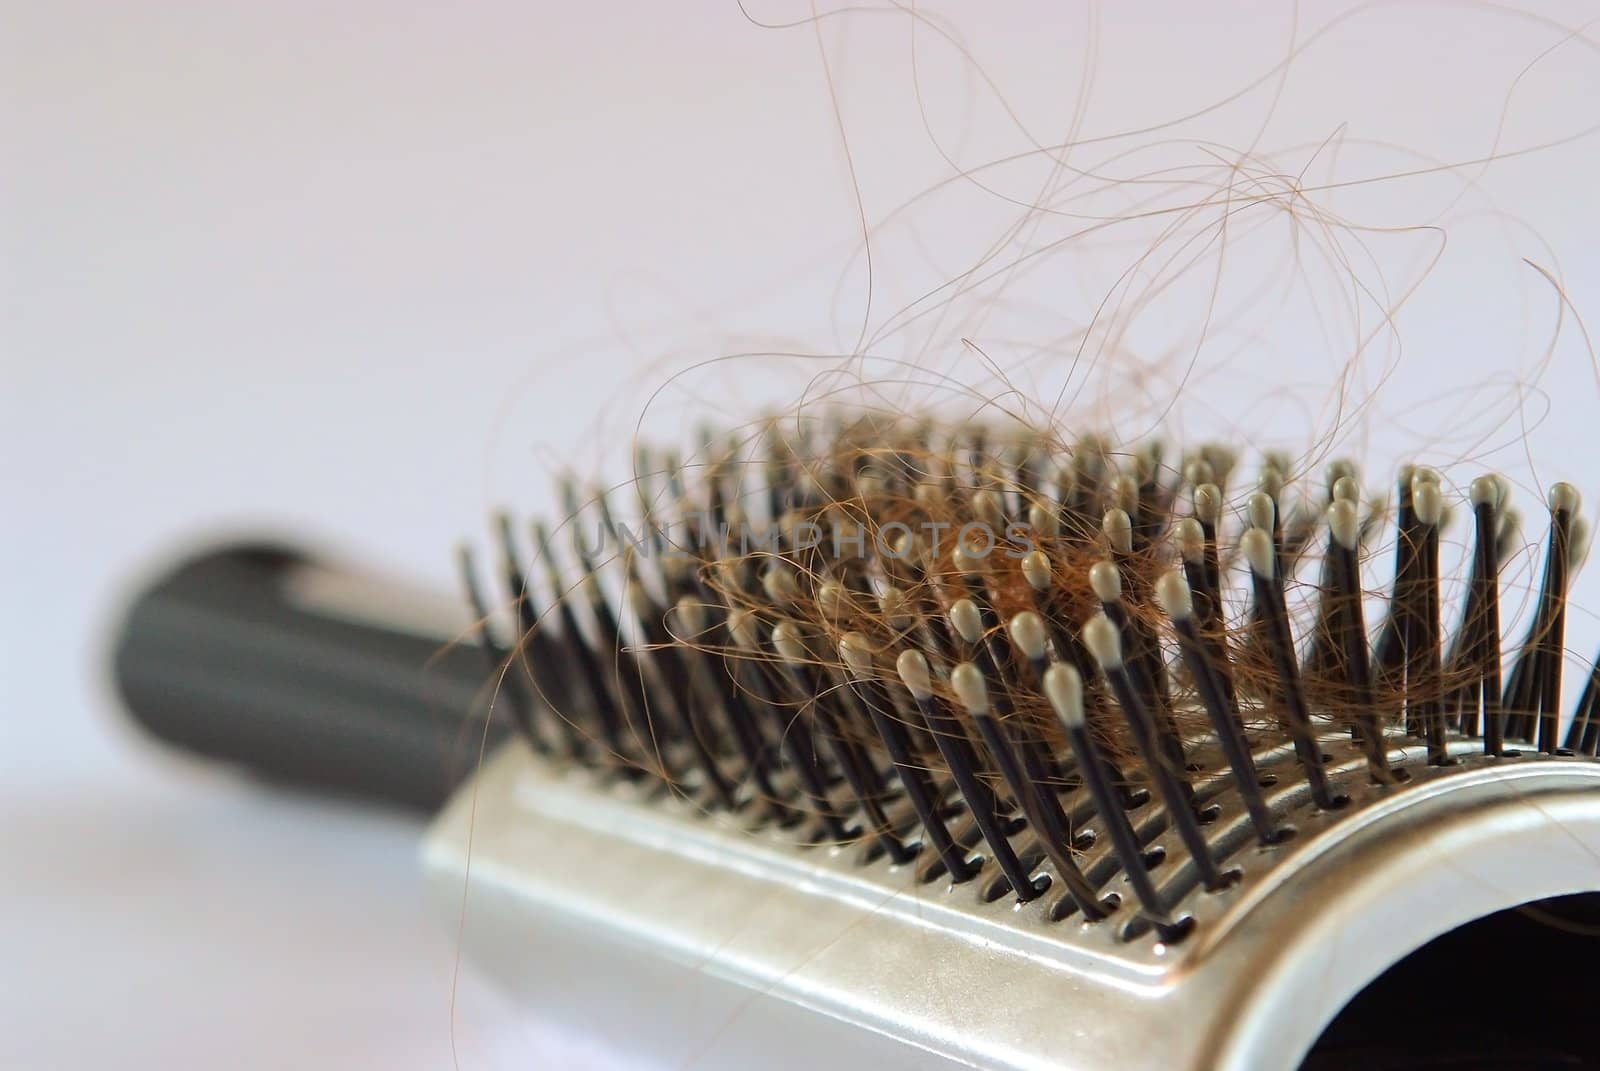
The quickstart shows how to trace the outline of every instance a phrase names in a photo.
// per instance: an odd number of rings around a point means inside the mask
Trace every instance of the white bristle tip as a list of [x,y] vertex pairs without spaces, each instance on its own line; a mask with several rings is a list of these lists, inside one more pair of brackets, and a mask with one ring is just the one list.
[[1269,580],[1275,576],[1275,549],[1270,533],[1258,527],[1245,531],[1240,538],[1240,548],[1253,573]]
[[1256,492],[1251,495],[1247,503],[1247,517],[1251,527],[1270,532],[1276,524],[1277,508],[1274,499],[1264,492]]
[[763,574],[761,582],[763,590],[773,604],[779,606],[789,606],[798,596],[798,590],[792,576],[782,567],[775,565]]
[[1082,632],[1082,640],[1091,655],[1101,667],[1107,670],[1113,670],[1122,666],[1123,660],[1120,638],[1116,626],[1103,612],[1091,618],[1085,625]]
[[790,663],[799,664],[808,661],[809,656],[795,628],[786,621],[775,626],[772,631],[773,646],[779,656]]
[[1196,518],[1186,517],[1175,523],[1174,530],[1180,552],[1186,562],[1196,563],[1202,560],[1204,552],[1204,530]]
[[1046,698],[1057,717],[1069,729],[1076,730],[1085,727],[1086,721],[1083,700],[1083,688],[1081,676],[1074,666],[1059,663],[1047,670],[1042,679],[1042,689]]
[[1196,517],[1204,524],[1215,525],[1220,518],[1223,507],[1223,497],[1220,488],[1214,483],[1207,483],[1196,487],[1194,494],[1194,508]]
[[1414,478],[1412,486],[1412,502],[1415,515],[1420,523],[1431,526],[1439,524],[1443,513],[1444,503],[1442,493],[1438,484],[1422,480],[1419,476]]
[[706,618],[705,607],[699,600],[691,596],[684,596],[676,602],[676,612],[679,620],[690,635],[697,635],[704,631]]
[[958,635],[968,644],[978,644],[982,639],[984,630],[981,611],[971,599],[963,598],[955,602],[950,608],[948,616],[951,624]]
[[1023,574],[1028,584],[1036,591],[1046,591],[1053,581],[1053,571],[1048,557],[1041,551],[1035,550],[1025,555],[1021,564]]
[[1029,526],[1041,535],[1047,538],[1056,538],[1060,533],[1059,517],[1055,509],[1036,503],[1029,507],[1028,514]]
[[1334,481],[1331,490],[1331,497],[1337,501],[1359,502],[1361,495],[1361,487],[1355,478],[1351,476],[1343,476]]
[[912,649],[900,653],[896,663],[897,672],[903,684],[916,700],[923,701],[932,697],[931,673],[926,658],[919,652]]
[[976,716],[986,715],[989,710],[987,691],[982,674],[974,664],[965,662],[956,666],[951,673],[951,685],[959,700],[968,712]]
[[1032,611],[1023,611],[1012,618],[1008,626],[1008,631],[1012,639],[1025,658],[1036,661],[1045,657],[1048,641],[1045,627],[1040,616]]
[[1576,513],[1581,508],[1581,494],[1575,486],[1566,482],[1558,482],[1551,486],[1548,496],[1548,504],[1551,512],[1565,512],[1570,515]]
[[1355,501],[1344,499],[1338,499],[1328,508],[1328,521],[1331,535],[1340,546],[1350,550],[1356,549],[1359,540],[1360,528],[1359,509]]
[[1128,513],[1119,508],[1112,508],[1105,513],[1102,523],[1102,530],[1112,550],[1118,553],[1127,554],[1132,552],[1132,524]]
[[981,490],[972,495],[972,509],[978,519],[997,531],[1005,526],[1004,511],[997,495],[987,490]]
[[838,651],[841,659],[854,678],[865,679],[871,675],[872,663],[872,654],[869,641],[862,633],[850,632],[842,636],[838,645]]
[[1126,475],[1121,475],[1114,481],[1112,489],[1113,498],[1123,510],[1130,513],[1137,508],[1139,497],[1139,488],[1138,483],[1133,477]]
[[1497,511],[1503,506],[1503,485],[1494,475],[1484,475],[1473,479],[1470,485],[1469,496],[1474,507],[1486,505]]
[[727,628],[737,645],[747,650],[755,650],[759,647],[753,612],[742,609],[734,609],[728,615]]
[[1089,579],[1094,592],[1101,602],[1106,603],[1114,602],[1120,599],[1122,590],[1120,573],[1112,562],[1102,561],[1094,564],[1089,571]]
[[1170,571],[1158,578],[1154,587],[1154,594],[1157,601],[1169,617],[1174,620],[1187,620],[1193,616],[1193,604],[1192,591],[1183,575],[1176,571]]

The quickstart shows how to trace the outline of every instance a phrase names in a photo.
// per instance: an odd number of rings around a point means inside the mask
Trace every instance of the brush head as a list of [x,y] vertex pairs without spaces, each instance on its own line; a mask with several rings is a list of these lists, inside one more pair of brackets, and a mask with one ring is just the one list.
[[[541,528],[545,612],[501,646],[534,655],[505,665],[558,704],[529,705],[529,719],[571,726],[605,745],[542,761],[658,816],[680,795],[687,810],[661,823],[729,860],[707,883],[771,873],[766,902],[795,902],[788,929],[833,906],[905,895],[931,915],[938,955],[962,964],[972,941],[1065,977],[1100,978],[1109,994],[1155,985],[1194,995],[1191,973],[1222,970],[1194,1012],[1225,1034],[1257,1007],[1243,980],[1283,968],[1259,921],[1304,957],[1340,934],[1295,906],[1324,903],[1332,919],[1362,896],[1414,904],[1410,941],[1452,918],[1459,905],[1439,886],[1424,898],[1383,886],[1384,865],[1329,870],[1342,851],[1404,854],[1448,828],[1505,860],[1499,833],[1479,826],[1506,784],[1595,785],[1600,712],[1584,699],[1565,742],[1554,740],[1552,699],[1561,693],[1560,626],[1570,568],[1543,571],[1542,625],[1501,666],[1499,575],[1516,532],[1503,480],[1473,480],[1469,502],[1491,507],[1490,548],[1469,554],[1460,585],[1442,576],[1439,548],[1453,493],[1434,469],[1407,467],[1388,536],[1352,461],[1329,463],[1310,492],[1296,491],[1294,457],[1268,456],[1256,485],[1225,493],[1239,451],[1212,444],[1187,452],[974,431],[840,416],[803,437],[754,444],[743,458],[677,469],[676,511],[749,525],[710,545],[682,546],[672,568],[643,553],[594,557],[616,575],[582,590]],[[1556,484],[1548,498],[1564,563],[1575,568],[1587,538],[1576,490]],[[966,1024],[994,1045],[1023,1027],[1011,1020]],[[907,1031],[926,992],[874,1028]],[[1360,586],[1393,557],[1393,578],[1382,592]],[[616,836],[652,822],[629,810]],[[1103,989],[1070,990],[1094,1007]],[[1307,975],[1302,997],[1327,1001]],[[1060,1019],[1041,1004],[1030,1024]],[[797,841],[830,850],[805,857]]]
[[[1394,622],[1412,599],[1437,599],[1445,578],[1398,576],[1379,635],[1358,637],[1373,661],[1371,709],[1355,709],[1348,660],[1320,653],[1349,647],[1338,594],[1313,582],[1314,515],[1283,511],[1296,463],[1289,453],[1265,452],[1256,487],[1229,509],[1222,486],[1237,465],[1238,450],[1213,443],[1182,453],[1182,473],[1162,467],[1163,447],[1150,442],[1115,451],[1107,438],[1089,434],[1065,446],[1025,433],[941,432],[935,423],[857,422],[842,414],[766,440],[741,458],[725,447],[698,469],[664,452],[675,509],[685,517],[745,518],[751,529],[662,557],[620,555],[632,575],[621,607],[607,609],[607,589],[590,570],[566,579],[547,525],[534,526],[555,612],[532,623],[547,653],[570,649],[584,685],[536,690],[572,699],[571,720],[658,742],[669,758],[687,744],[670,725],[628,723],[650,717],[624,690],[728,678],[763,704],[795,701],[769,666],[811,665],[825,677],[875,682],[894,693],[916,681],[911,698],[950,699],[958,722],[964,715],[950,667],[975,652],[990,694],[1005,691],[1019,741],[1060,754],[1058,722],[1037,678],[1017,674],[1021,664],[1062,656],[1084,668],[1133,664],[1151,709],[1170,721],[1179,743],[1215,730],[1202,698],[1170,673],[1158,639],[1177,621],[1196,620],[1219,640],[1205,645],[1253,730],[1286,744],[1294,734],[1257,713],[1284,684],[1311,727],[1395,730],[1399,711],[1442,707],[1479,655],[1435,629],[1439,671],[1395,674]],[[1277,681],[1285,665],[1228,611],[1230,586],[1249,597],[1251,575],[1282,591],[1289,638],[1310,650],[1296,681]],[[1351,459],[1325,466],[1327,546],[1361,555],[1376,518],[1362,516],[1359,470]],[[1407,523],[1436,530],[1447,520],[1447,493],[1436,469],[1408,464],[1398,474]],[[1567,564],[1576,566],[1588,542],[1578,494],[1570,484],[1555,484],[1548,505],[1562,519]],[[1470,501],[1494,507],[1498,556],[1516,541],[1504,480],[1482,476],[1471,484]],[[869,755],[885,746],[860,710],[839,703],[827,719]],[[1146,760],[1115,716],[1096,723],[1107,753],[1134,772]],[[736,764],[724,711],[710,740],[712,762]],[[612,515],[604,493],[582,502],[569,480],[563,492],[570,506]],[[640,622],[654,649],[629,647],[630,620]],[[950,760],[938,749],[923,757],[942,773]],[[515,527],[501,514],[502,541],[509,545]],[[1126,617],[1127,624],[1097,617],[1102,608]],[[673,766],[689,775],[697,762],[681,757]],[[1186,481],[1192,489],[1187,511],[1177,491]],[[647,756],[636,754],[615,760],[643,767]],[[788,775],[777,766],[764,772],[776,783]],[[751,472],[763,475],[765,486],[748,486]]]

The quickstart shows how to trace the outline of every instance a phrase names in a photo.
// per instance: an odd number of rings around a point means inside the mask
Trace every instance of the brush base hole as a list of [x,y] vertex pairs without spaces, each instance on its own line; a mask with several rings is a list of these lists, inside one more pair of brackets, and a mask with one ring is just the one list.
[[[1463,1071],[1558,1071],[1596,1066],[1593,1027],[1593,941],[1579,935],[1600,930],[1600,893],[1584,893],[1540,901],[1492,914],[1446,933],[1396,963],[1355,996],[1327,1026],[1300,1066],[1301,1071],[1343,1071],[1349,1067],[1459,1069]],[[1479,1001],[1461,999],[1463,979],[1481,978],[1488,964],[1512,983],[1493,987],[1490,1015]]]
[[[1009,880],[1002,875],[997,877],[984,889],[982,900],[986,903],[992,903],[1000,900],[1013,891]],[[1040,874],[1029,881],[1031,893],[1025,900],[1019,897],[1019,902],[1031,902],[1048,890],[1052,882],[1049,874]]]
[[[1052,907],[1047,917],[1052,922],[1062,922],[1079,914],[1078,903],[1068,894],[1060,898]],[[1116,913],[1121,908],[1121,897],[1115,893],[1108,893],[1098,901],[1101,909],[1108,918]],[[1092,921],[1101,921],[1084,919],[1086,924]]]
[[1185,916],[1169,924],[1157,923],[1141,915],[1126,923],[1119,932],[1118,937],[1125,942],[1131,942],[1153,932],[1163,944],[1172,945],[1180,943],[1193,931],[1195,924],[1193,917]]

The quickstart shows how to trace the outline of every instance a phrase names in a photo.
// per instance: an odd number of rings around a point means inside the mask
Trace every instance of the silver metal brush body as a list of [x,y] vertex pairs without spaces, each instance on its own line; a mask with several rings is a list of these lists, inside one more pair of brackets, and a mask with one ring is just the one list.
[[[1297,779],[1271,804],[1296,835],[1265,849],[1249,837],[1242,814],[1222,796],[1207,839],[1238,881],[1217,893],[1194,887],[1177,904],[1196,924],[1187,940],[1167,946],[1152,933],[1124,940],[1119,921],[1050,920],[1058,897],[985,899],[989,881],[919,881],[918,866],[894,866],[860,846],[799,846],[794,828],[751,829],[748,821],[584,770],[554,767],[512,744],[458,792],[431,829],[424,855],[432,892],[451,927],[461,924],[464,954],[546,1013],[582,1019],[648,1054],[676,1053],[670,1067],[965,1067],[1091,1071],[1265,1071],[1294,1068],[1345,1002],[1393,963],[1440,934],[1495,911],[1600,885],[1600,766],[1581,758],[1482,755],[1478,740],[1451,740],[1452,766],[1428,766],[1415,746],[1393,749],[1390,761],[1413,776],[1404,785],[1372,786],[1348,736],[1324,739],[1336,785],[1351,801],[1337,813],[1316,812]],[[714,1027],[701,1052],[684,1051],[683,1022]],[[1292,760],[1282,749],[1258,757],[1263,772]]]

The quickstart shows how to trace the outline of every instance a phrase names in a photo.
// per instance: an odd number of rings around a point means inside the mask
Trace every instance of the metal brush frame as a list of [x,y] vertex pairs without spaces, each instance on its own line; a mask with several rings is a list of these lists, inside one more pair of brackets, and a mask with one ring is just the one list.
[[[1238,881],[1218,893],[1192,888],[1177,905],[1195,924],[1186,940],[1165,946],[1150,932],[1127,936],[1135,901],[1120,875],[1105,886],[1124,906],[1107,921],[1052,920],[1060,887],[1025,905],[995,891],[993,866],[963,885],[921,880],[930,852],[903,868],[872,856],[867,846],[802,846],[803,828],[754,828],[748,815],[709,815],[686,799],[584,770],[557,768],[514,743],[492,758],[439,815],[423,848],[430,889],[470,959],[549,1014],[582,1022],[604,1036],[627,1030],[627,1047],[668,1066],[703,1068],[930,1068],[1197,1071],[1293,1069],[1343,1005],[1384,970],[1432,938],[1494,912],[1549,897],[1600,889],[1600,763],[1535,753],[1486,758],[1478,738],[1451,739],[1452,766],[1426,766],[1424,748],[1394,738],[1391,762],[1411,775],[1403,785],[1374,786],[1347,735],[1323,739],[1334,786],[1350,800],[1339,812],[1316,812],[1286,747],[1258,755],[1262,773],[1284,771],[1272,807],[1297,833],[1282,845],[1259,847],[1223,777],[1197,782],[1197,795],[1220,808],[1206,828],[1214,853]],[[1168,829],[1149,842],[1167,853],[1153,872],[1170,890],[1192,885],[1191,865]],[[1160,806],[1152,801],[1131,816],[1138,827],[1160,828]],[[1104,868],[1107,849],[1096,843],[1083,856],[1086,872]],[[710,1024],[696,1039],[686,1024]]]

